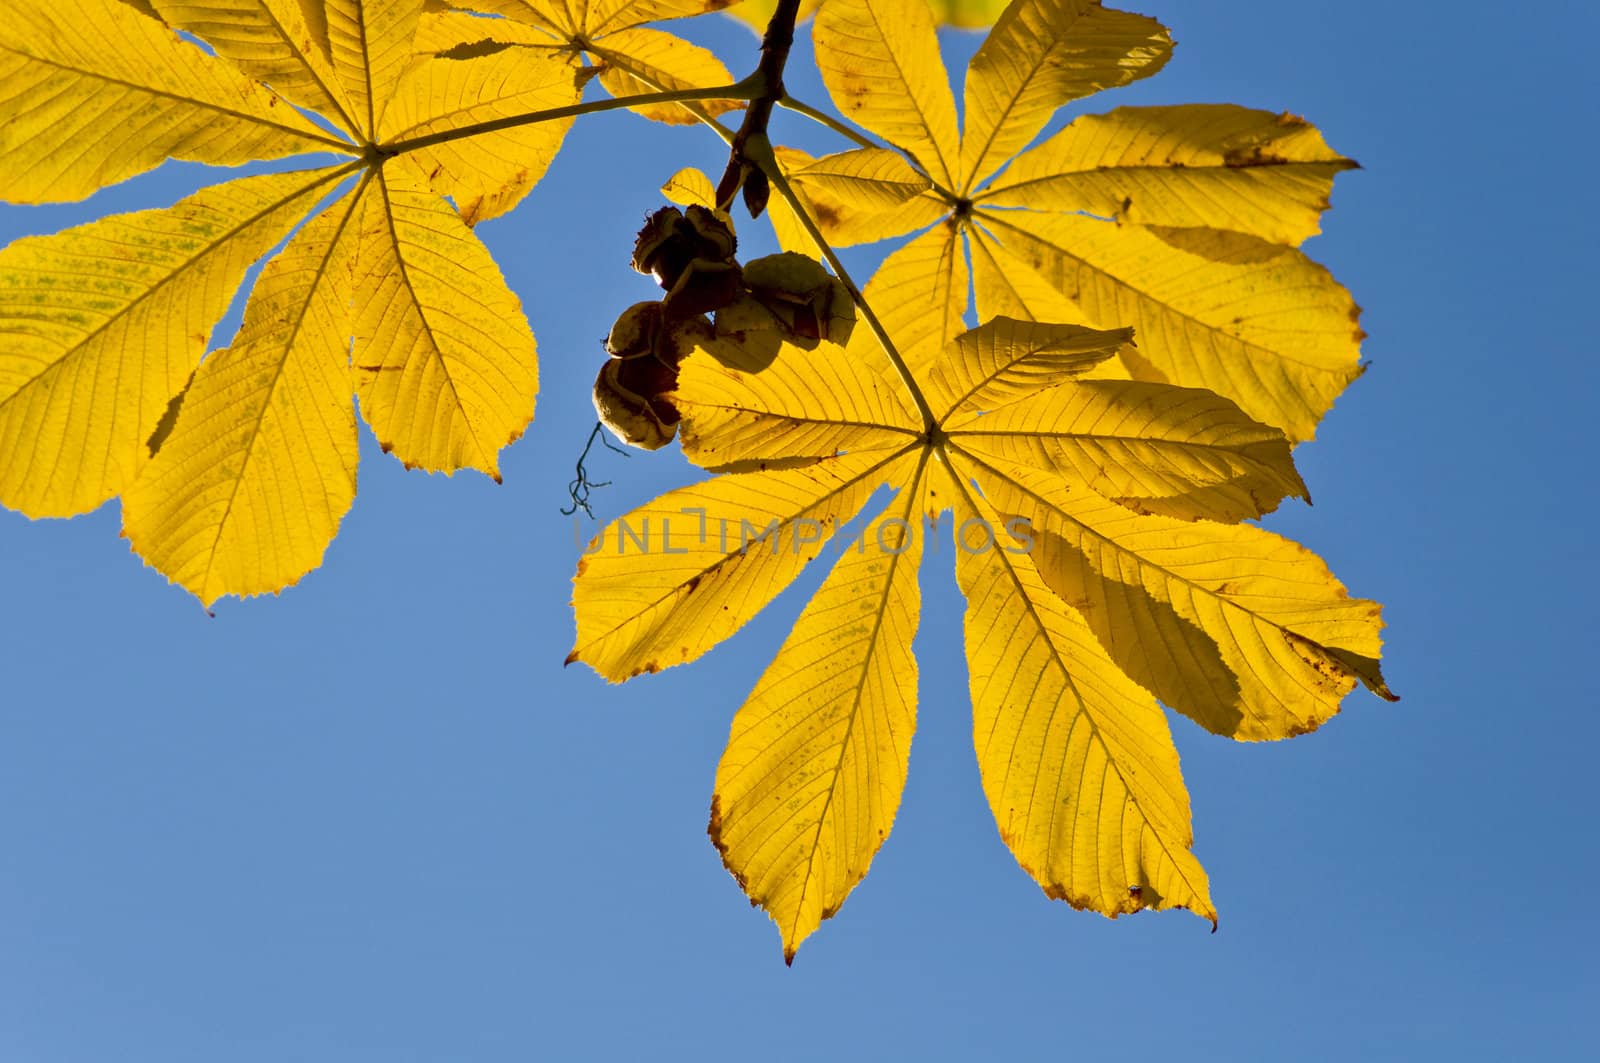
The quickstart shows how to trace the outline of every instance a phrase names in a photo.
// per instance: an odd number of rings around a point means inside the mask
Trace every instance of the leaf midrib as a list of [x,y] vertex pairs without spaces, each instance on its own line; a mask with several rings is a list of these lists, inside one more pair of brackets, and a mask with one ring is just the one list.
[[[798,928],[806,896],[814,877],[812,872],[819,847],[820,836],[840,780],[844,761],[849,749],[849,741],[855,725],[861,714],[862,695],[870,669],[873,652],[870,648],[861,668],[851,700],[851,709],[822,810],[818,817],[807,858],[801,889],[790,930],[791,934]],[[884,592],[874,613],[872,632],[868,640],[869,647],[875,647],[895,584],[898,567],[906,551],[900,550],[890,555],[889,570],[884,582]],[[904,519],[908,519],[918,498],[921,479],[931,448],[923,447],[919,456],[918,466],[907,488],[902,489],[906,502]]]

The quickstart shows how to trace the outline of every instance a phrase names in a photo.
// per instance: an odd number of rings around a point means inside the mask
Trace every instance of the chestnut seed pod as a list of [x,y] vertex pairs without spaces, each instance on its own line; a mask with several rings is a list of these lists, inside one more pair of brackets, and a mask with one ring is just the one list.
[[667,445],[675,437],[678,415],[674,407],[658,396],[652,399],[634,389],[639,383],[626,379],[626,370],[635,365],[653,365],[653,360],[633,360],[607,359],[596,378],[593,395],[594,404],[601,421],[621,441],[640,449],[655,450]]
[[697,257],[718,261],[731,261],[737,252],[737,239],[728,214],[694,203],[687,208],[685,219],[693,230],[700,246],[696,248]]
[[662,301],[663,308],[671,316],[680,318],[698,315],[721,309],[735,300],[743,290],[742,273],[738,264],[698,258],[688,264]]
[[662,319],[662,305],[655,301],[637,303],[627,308],[615,321],[605,342],[606,352],[614,359],[630,359],[645,356],[654,353],[661,331]]
[[675,235],[679,224],[683,219],[683,214],[676,207],[668,206],[659,209],[649,215],[644,225],[637,234],[631,264],[635,271],[644,274],[656,273],[656,263],[663,249]]

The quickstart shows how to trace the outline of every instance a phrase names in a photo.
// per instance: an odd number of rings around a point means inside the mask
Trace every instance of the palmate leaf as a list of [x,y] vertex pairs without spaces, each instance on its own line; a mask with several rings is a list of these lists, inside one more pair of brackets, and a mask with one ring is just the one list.
[[[686,457],[723,475],[664,496],[608,525],[590,545],[574,581],[578,636],[572,655],[614,682],[698,657],[770,603],[884,484],[894,496],[849,543],[734,721],[713,797],[710,834],[730,871],[779,926],[786,958],[843,903],[893,826],[915,723],[916,665],[908,650],[919,620],[915,567],[923,553],[921,516],[954,509],[958,582],[967,598],[966,644],[980,773],[1003,840],[1048,895],[1106,914],[1182,907],[1215,921],[1206,875],[1191,851],[1190,807],[1160,700],[1217,733],[1240,739],[1284,738],[1315,728],[1357,682],[1391,698],[1378,670],[1378,606],[1349,597],[1318,559],[1294,544],[1238,522],[1305,493],[1285,436],[1212,391],[1098,376],[1133,341],[1129,330],[997,318],[937,349],[924,289],[905,278],[942,246],[934,231],[915,254],[887,260],[864,291],[900,350],[919,349],[904,380],[865,327],[846,346],[783,347],[768,367],[746,373],[701,350],[684,361],[674,393]],[[671,187],[690,197],[701,193],[702,179],[677,177]]]
[[[539,177],[560,146],[565,119],[454,138],[482,122],[576,103],[583,79],[570,57],[553,51],[508,56],[497,49],[445,60],[418,53],[423,0],[75,0],[17,0],[0,23],[0,95],[12,115],[0,136],[0,196],[14,203],[76,198],[174,157],[229,164],[315,152],[342,156],[318,169],[241,178],[205,189],[171,207],[104,219],[51,237],[24,238],[0,253],[0,502],[32,516],[73,516],[122,494],[125,533],[148,562],[203,599],[277,591],[317,566],[355,492],[355,401],[381,444],[409,466],[448,472],[471,467],[497,477],[497,453],[530,422],[537,386],[534,340],[519,304],[468,223],[508,210]],[[285,249],[266,263],[234,343],[202,360],[208,336],[252,264],[293,233]],[[329,134],[290,104],[316,111],[342,135]],[[204,39],[214,55],[182,40],[174,28]]]
[[[1253,419],[1283,429],[1292,442],[1305,441],[1342,389],[1360,372],[1358,309],[1338,283],[1295,248],[1314,232],[1337,173],[1356,165],[1329,149],[1315,130],[1299,118],[1230,106],[1197,105],[1124,109],[1078,119],[1042,144],[1010,157],[1039,133],[1059,106],[1099,89],[1114,87],[1159,71],[1172,50],[1168,32],[1151,19],[1105,8],[1096,0],[1018,0],[1007,8],[966,71],[964,134],[956,131],[952,97],[925,0],[828,0],[814,28],[819,68],[840,112],[904,152],[932,185],[915,209],[866,210],[825,182],[813,182],[802,194],[822,232],[834,243],[847,244],[913,232],[942,216],[946,221],[891,257],[907,284],[945,292],[965,310],[969,258],[979,320],[1002,315],[1140,329],[1140,348],[1122,359],[1123,375],[1146,381],[1210,388],[1232,399]],[[932,347],[936,350],[959,330],[960,316],[951,314]]]
[[[554,46],[587,54],[596,65],[600,82],[614,97],[730,85],[734,80],[724,64],[710,51],[664,31],[641,28],[642,24],[688,17],[724,8],[736,0],[448,0],[453,8],[496,15],[501,19],[483,19],[461,14],[443,16],[452,36],[526,46]],[[648,104],[631,109],[651,119],[671,124],[692,124],[698,121],[696,112],[715,116],[743,106],[735,100],[712,100],[689,106],[681,104]]]

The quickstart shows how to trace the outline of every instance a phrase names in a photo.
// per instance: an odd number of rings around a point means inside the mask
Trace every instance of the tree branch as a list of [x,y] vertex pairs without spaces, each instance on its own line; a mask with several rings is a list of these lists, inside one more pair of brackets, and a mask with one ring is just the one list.
[[756,70],[747,81],[754,80],[760,88],[746,109],[743,122],[735,135],[728,164],[716,188],[716,201],[719,208],[728,210],[735,196],[743,189],[745,203],[752,217],[758,217],[765,206],[768,194],[768,182],[764,171],[746,156],[746,144],[754,138],[766,139],[767,129],[773,108],[785,97],[783,74],[792,45],[801,0],[779,0],[763,36],[760,60]]

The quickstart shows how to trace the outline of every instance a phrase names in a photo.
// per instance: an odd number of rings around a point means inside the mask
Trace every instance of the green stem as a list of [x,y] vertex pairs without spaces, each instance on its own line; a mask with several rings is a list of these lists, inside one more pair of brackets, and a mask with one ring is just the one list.
[[904,157],[912,168],[928,179],[932,190],[938,193],[953,205],[959,198],[955,193],[932,179],[915,159],[901,149],[881,144],[862,134],[839,119],[792,97],[786,96],[777,102],[779,106],[807,117],[862,147],[894,151]]
[[802,115],[865,148],[879,148],[884,147],[840,120],[791,96],[786,96],[778,101],[778,106]]
[[439,144],[538,123],[611,110],[662,103],[691,103],[709,100],[749,100],[755,98],[761,84],[754,78],[748,78],[736,84],[712,88],[697,88],[615,97],[499,118],[381,145],[380,150],[387,155],[396,155]]
[[761,168],[772,185],[791,208],[824,259],[844,286],[910,394],[924,422],[924,432],[932,434],[937,426],[937,421],[918,383],[887,331],[812,218],[808,210],[788,182],[773,152],[769,139],[764,134],[748,139],[745,145],[745,156]]

